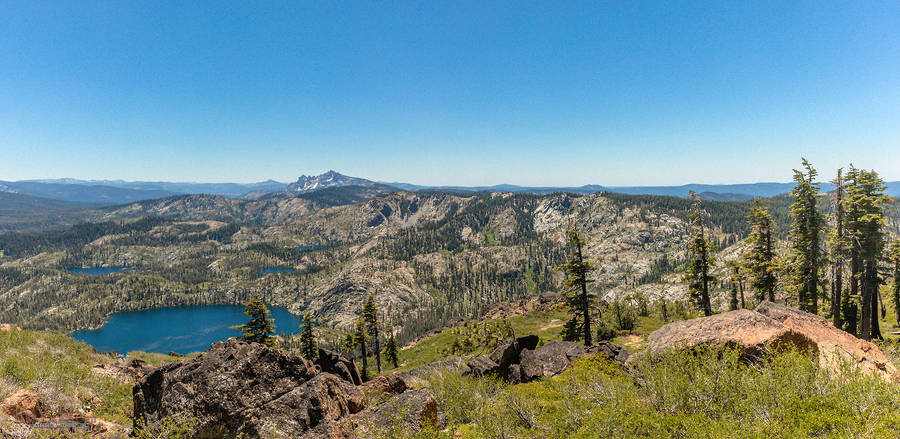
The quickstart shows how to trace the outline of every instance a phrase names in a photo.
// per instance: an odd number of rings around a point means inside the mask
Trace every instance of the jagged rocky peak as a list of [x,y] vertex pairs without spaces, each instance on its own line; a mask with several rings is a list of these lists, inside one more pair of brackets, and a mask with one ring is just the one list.
[[365,179],[343,175],[333,170],[329,171],[317,176],[311,176],[301,175],[296,182],[292,183],[285,188],[286,191],[294,193],[302,193],[330,187],[351,186],[375,186],[375,182]]

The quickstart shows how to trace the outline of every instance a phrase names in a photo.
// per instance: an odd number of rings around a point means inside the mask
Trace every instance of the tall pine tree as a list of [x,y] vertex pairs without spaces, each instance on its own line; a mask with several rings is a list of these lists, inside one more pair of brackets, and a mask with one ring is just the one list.
[[843,169],[838,169],[836,178],[832,182],[835,186],[833,202],[833,213],[831,217],[833,224],[832,230],[828,233],[828,238],[832,263],[832,301],[831,305],[832,321],[836,328],[841,328],[843,324],[842,314],[845,301],[842,296],[843,290],[843,283],[844,261],[848,251],[849,245],[844,232],[844,194],[845,186],[843,175]]
[[793,220],[791,229],[793,282],[792,287],[796,295],[799,308],[814,314],[818,312],[818,298],[819,276],[821,257],[821,249],[820,245],[823,220],[817,208],[817,197],[820,187],[816,180],[818,173],[805,158],[802,160],[803,170],[794,170],[794,180],[796,184],[791,193],[795,201],[791,206],[791,216]]
[[353,333],[353,340],[361,352],[361,359],[362,365],[360,373],[362,381],[368,381],[368,365],[367,360],[368,352],[367,348],[368,340],[368,335],[366,329],[365,321],[363,319],[359,319]]
[[380,374],[382,370],[381,363],[381,352],[379,336],[378,310],[374,300],[374,295],[370,293],[364,306],[362,312],[362,318],[365,322],[367,335],[374,341],[374,350],[376,359],[377,371]]
[[311,361],[315,360],[318,354],[317,345],[315,337],[311,313],[308,312],[304,314],[303,321],[303,327],[300,336],[300,350],[303,357]]
[[711,273],[712,268],[715,264],[715,257],[711,254],[716,248],[714,244],[706,238],[706,233],[704,220],[705,212],[702,207],[700,197],[693,191],[689,191],[692,199],[692,206],[689,215],[692,230],[689,239],[688,248],[691,258],[683,279],[689,284],[689,294],[696,307],[702,311],[707,316],[712,314],[710,299],[710,287],[716,280]]
[[756,199],[748,216],[751,232],[747,240],[749,248],[745,256],[747,270],[750,278],[750,286],[754,289],[757,302],[765,300],[774,301],[777,282],[776,274],[777,270],[776,257],[774,246],[773,234],[774,222],[767,208],[763,206],[760,200]]
[[884,249],[885,234],[882,228],[886,223],[884,207],[892,199],[883,193],[886,188],[883,181],[876,172],[857,169],[851,165],[847,175],[847,183],[845,199],[847,218],[846,228],[851,247],[851,287],[857,285],[858,302],[860,306],[859,337],[866,340],[881,338],[878,316],[878,288],[880,281],[878,270],[878,260]]
[[588,279],[588,275],[597,268],[583,257],[584,240],[580,235],[577,229],[573,228],[566,231],[567,239],[572,249],[567,262],[557,268],[565,272],[566,278],[564,282],[566,302],[573,316],[569,323],[571,327],[580,329],[585,346],[592,346],[591,319],[591,313],[593,294],[588,293],[587,284],[594,281]]
[[388,330],[389,337],[387,341],[384,349],[384,353],[386,360],[392,364],[394,368],[398,368],[398,349],[393,329],[389,327]]

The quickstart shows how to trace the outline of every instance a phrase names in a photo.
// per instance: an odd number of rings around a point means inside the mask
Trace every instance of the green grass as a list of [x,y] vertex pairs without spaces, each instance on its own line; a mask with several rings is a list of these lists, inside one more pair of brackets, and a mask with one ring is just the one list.
[[900,437],[900,386],[861,374],[848,364],[839,378],[819,368],[815,359],[796,351],[780,353],[757,364],[744,364],[736,351],[709,349],[690,352],[682,352],[636,362],[634,371],[628,372],[600,357],[589,357],[578,360],[561,376],[525,384],[507,385],[495,380],[467,377],[448,372],[435,373],[427,381],[449,423],[447,430],[425,432],[419,437],[508,438],[586,438],[605,437],[638,438],[763,438]]
[[[42,331],[0,331],[0,399],[4,399],[18,388],[24,388],[36,393],[48,408],[51,415],[67,412],[78,412],[92,407],[94,416],[121,424],[129,424],[132,411],[131,383],[123,382],[114,378],[94,374],[91,369],[96,364],[110,361],[109,357],[98,353],[88,345],[74,340],[62,334]],[[103,402],[97,406],[91,401],[97,398]]]
[[200,354],[200,352],[196,352],[187,354],[183,357],[173,356],[165,354],[139,351],[130,351],[126,357],[126,361],[129,362],[133,360],[140,360],[152,366],[156,367],[179,360],[194,358]]

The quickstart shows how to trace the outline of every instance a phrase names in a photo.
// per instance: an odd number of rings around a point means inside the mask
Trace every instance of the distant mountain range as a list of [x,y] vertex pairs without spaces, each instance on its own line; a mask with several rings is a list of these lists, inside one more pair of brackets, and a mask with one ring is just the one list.
[[[255,199],[282,196],[294,196],[324,189],[350,186],[373,189],[372,193],[383,193],[391,190],[473,192],[524,192],[542,194],[557,192],[590,193],[603,191],[638,195],[656,195],[685,197],[692,189],[705,199],[723,201],[737,201],[760,197],[769,197],[789,192],[795,183],[763,183],[714,185],[704,184],[691,184],[676,186],[613,186],[587,185],[574,187],[524,186],[505,184],[490,186],[428,186],[397,182],[380,182],[349,176],[331,170],[318,176],[300,176],[297,181],[289,184],[270,180],[249,184],[231,183],[145,182],[141,181],[56,179],[50,180],[0,181],[0,192],[14,193],[61,201],[109,205],[124,204],[176,195],[195,194],[219,195],[232,198]],[[886,193],[891,196],[900,196],[900,182],[889,182]],[[833,190],[833,184],[823,182],[822,190],[826,192]]]

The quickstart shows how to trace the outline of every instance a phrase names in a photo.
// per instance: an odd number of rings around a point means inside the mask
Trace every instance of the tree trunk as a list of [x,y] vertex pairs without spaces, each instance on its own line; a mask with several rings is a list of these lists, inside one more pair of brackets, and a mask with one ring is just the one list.
[[378,374],[382,374],[381,357],[380,353],[381,351],[380,347],[379,334],[377,328],[376,328],[373,335],[375,346],[375,353],[377,369]]
[[870,332],[872,339],[882,339],[879,322],[879,310],[878,303],[879,294],[877,290],[878,288],[878,280],[877,265],[876,261],[869,260],[866,267],[867,275],[867,282],[869,285],[871,307],[870,312],[871,323]]
[[842,327],[841,304],[842,303],[841,296],[842,288],[843,260],[838,258],[835,262],[834,273],[834,277],[832,287],[833,292],[832,313],[832,320],[835,327],[840,328]]
[[857,269],[857,277],[859,285],[861,302],[860,325],[859,337],[865,340],[871,340],[872,306],[872,296],[868,279],[867,267],[860,267],[864,269],[862,270]]

